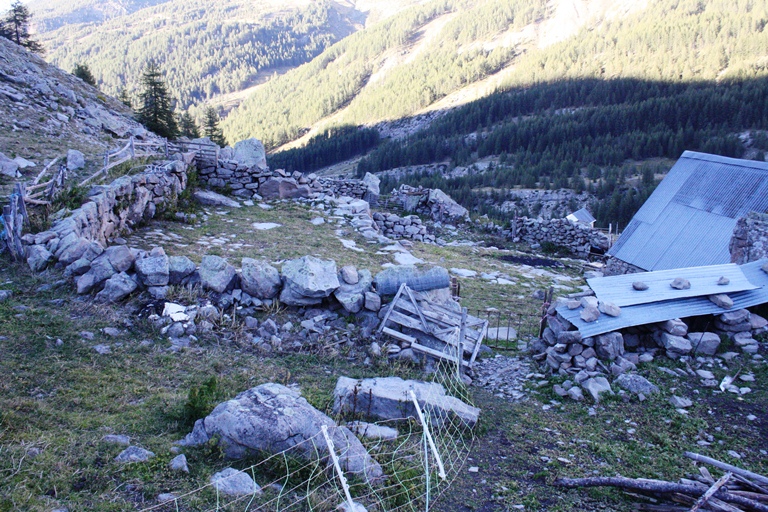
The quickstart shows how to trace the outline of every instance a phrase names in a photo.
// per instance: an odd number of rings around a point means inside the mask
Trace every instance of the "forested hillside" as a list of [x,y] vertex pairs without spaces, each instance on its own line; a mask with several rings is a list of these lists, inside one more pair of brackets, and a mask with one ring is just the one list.
[[[387,140],[358,164],[360,173],[449,160],[454,165],[470,165],[477,159],[492,158],[495,162],[490,171],[448,180],[438,175],[409,175],[403,182],[444,188],[477,212],[493,214],[507,187],[591,189],[602,202],[594,206],[599,221],[626,223],[654,186],[653,172],[636,162],[661,158],[671,162],[687,149],[741,157],[745,149],[739,134],[768,129],[768,33],[764,30],[768,19],[768,0],[734,2],[718,0],[708,2],[657,0],[641,11],[623,18],[608,19],[562,42],[543,49],[532,49],[514,59],[514,67],[493,95],[450,111],[425,129],[404,140]],[[329,159],[317,157],[318,147],[316,142],[305,149],[319,162]],[[285,155],[306,163],[300,150]],[[763,138],[758,135],[754,147],[764,150]],[[294,165],[290,159],[281,160],[288,169]],[[351,137],[351,131],[339,131],[340,136]],[[396,183],[384,180],[388,188]],[[334,146],[345,147],[339,140]]]
[[357,14],[349,9],[340,9],[330,2],[317,2],[298,7],[291,4],[278,10],[265,8],[264,3],[235,0],[222,0],[201,5],[183,0],[174,0],[152,7],[148,7],[104,21],[98,25],[77,23],[41,34],[48,51],[48,59],[63,69],[71,69],[78,63],[88,64],[103,91],[116,95],[125,87],[130,95],[137,89],[141,70],[150,59],[154,59],[164,71],[170,90],[179,101],[178,108],[184,109],[218,95],[241,90],[251,85],[260,78],[282,68],[297,66],[310,60],[333,43],[357,30]]
[[[258,88],[238,109],[232,112],[223,125],[226,136],[233,140],[254,136],[261,138],[267,147],[275,147],[298,137],[314,124],[346,107],[337,122],[359,124],[381,119],[394,119],[411,114],[460,88],[478,81],[501,69],[515,59],[516,45],[492,43],[500,34],[522,28],[544,16],[546,5],[545,0],[433,0],[347,38],[330,48],[311,62]],[[397,57],[414,46],[419,47],[402,62]]]

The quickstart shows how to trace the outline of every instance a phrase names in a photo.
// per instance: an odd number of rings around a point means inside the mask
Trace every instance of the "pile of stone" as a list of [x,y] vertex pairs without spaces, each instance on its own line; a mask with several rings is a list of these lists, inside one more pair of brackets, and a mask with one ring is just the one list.
[[439,189],[427,189],[420,187],[416,188],[406,185],[401,185],[400,189],[392,190],[391,199],[400,203],[405,211],[417,213],[429,217],[435,222],[448,223],[455,223],[470,222],[469,213],[467,209],[457,203],[447,194]]
[[[601,371],[617,376],[634,369],[639,362],[651,362],[656,355],[663,354],[672,359],[679,359],[694,356],[710,357],[716,355],[724,335],[732,340],[743,354],[756,354],[759,342],[752,336],[767,332],[768,321],[760,316],[745,309],[726,312],[715,317],[712,330],[705,332],[690,332],[687,323],[679,318],[649,325],[633,327],[592,337],[583,338],[577,329],[551,307],[542,339],[532,344],[535,359],[544,362],[553,373],[571,374],[584,370],[591,372]],[[595,298],[583,296],[582,301]],[[591,307],[587,302],[585,310]]]
[[768,257],[768,214],[755,212],[751,212],[746,216],[738,219],[729,247],[732,263],[743,264],[748,262],[755,261]]
[[[27,262],[32,270],[41,271],[54,262],[58,268],[66,268],[68,273],[79,276],[89,271],[94,260],[103,253],[108,243],[142,223],[147,221],[164,209],[173,207],[175,199],[186,187],[188,167],[194,155],[190,154],[178,154],[162,168],[155,167],[150,171],[137,175],[118,178],[108,185],[92,187],[84,204],[64,218],[56,221],[50,229],[36,234],[27,234],[21,239],[26,246]],[[115,262],[120,273],[132,266],[132,261],[125,270],[126,261]],[[122,251],[119,258],[125,257]]]
[[412,215],[401,217],[393,213],[377,212],[373,214],[373,218],[378,228],[385,236],[395,239],[410,239],[418,241],[435,243],[435,236],[427,233],[427,228],[422,222],[421,218],[416,215]]
[[608,250],[610,242],[607,236],[598,230],[584,225],[572,223],[566,219],[539,219],[522,218],[516,220],[511,229],[502,233],[514,242],[523,242],[534,248],[539,248],[546,243],[565,248],[574,255],[584,258],[594,249],[604,252]]

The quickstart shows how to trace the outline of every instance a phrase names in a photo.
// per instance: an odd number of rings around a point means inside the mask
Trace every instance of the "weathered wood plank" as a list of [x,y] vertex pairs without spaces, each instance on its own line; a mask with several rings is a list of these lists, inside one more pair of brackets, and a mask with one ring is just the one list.
[[383,333],[399,340],[413,344],[417,341],[414,337],[407,335],[390,328],[386,327],[383,329]]

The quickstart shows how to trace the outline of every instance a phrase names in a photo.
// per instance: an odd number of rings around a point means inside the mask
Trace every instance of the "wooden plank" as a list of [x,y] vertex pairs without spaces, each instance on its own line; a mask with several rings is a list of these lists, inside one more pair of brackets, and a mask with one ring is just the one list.
[[381,333],[386,326],[387,321],[399,299],[406,285],[403,283],[395,296],[393,300],[390,304],[389,310],[388,310],[379,327],[378,332]]
[[474,348],[472,352],[468,366],[471,368],[475,361],[479,352],[480,348],[482,344],[482,341],[487,333],[488,327],[488,321],[485,321],[483,328],[480,335],[477,340]]
[[426,320],[420,308],[409,287],[405,285],[405,290],[407,294],[409,299],[416,310],[417,315],[418,315],[420,320],[423,324],[424,332],[429,333],[431,332],[430,326],[428,325]]
[[[411,346],[412,349],[425,353],[434,357],[449,361],[453,363],[453,364],[457,364],[457,360],[456,357],[450,354],[433,349],[414,342]],[[462,360],[462,365],[467,366],[467,362]]]
[[412,344],[416,344],[416,338],[410,336],[394,330],[387,327],[383,328],[383,333],[397,339],[401,341],[408,342]]
[[417,319],[407,316],[397,311],[392,310],[389,320],[402,326],[421,331],[423,331],[422,325]]
[[33,185],[37,185],[40,180],[53,165],[58,161],[60,157],[56,157],[47,165],[35,179],[33,182]]
[[461,356],[463,359],[464,344],[465,340],[466,328],[467,308],[462,308],[461,320],[459,321],[461,322],[459,330],[458,346],[462,348],[462,352]]

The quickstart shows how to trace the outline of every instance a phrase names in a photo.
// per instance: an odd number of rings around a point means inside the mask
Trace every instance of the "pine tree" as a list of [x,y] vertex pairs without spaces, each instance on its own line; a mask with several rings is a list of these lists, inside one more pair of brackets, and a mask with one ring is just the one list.
[[95,87],[97,86],[96,81],[87,64],[76,63],[72,72],[73,75],[81,79],[86,83]]
[[127,90],[124,87],[120,89],[120,90],[117,97],[122,103],[128,107],[128,108],[133,109],[133,103]]
[[191,139],[196,139],[200,137],[199,129],[193,118],[188,111],[180,114],[178,121],[179,131],[179,135],[187,137]]
[[143,90],[140,94],[140,103],[138,113],[138,120],[148,129],[163,137],[174,139],[178,134],[178,128],[169,94],[158,65],[151,59],[147,65],[142,76],[141,82]]
[[204,136],[209,138],[213,142],[221,147],[225,147],[227,143],[219,126],[219,116],[215,109],[211,106],[208,106],[205,111],[204,116],[204,124],[203,128]]
[[43,54],[45,51],[42,45],[37,41],[31,38],[29,31],[29,23],[32,16],[29,10],[20,0],[16,0],[12,5],[5,18],[0,24],[0,35],[35,53]]

